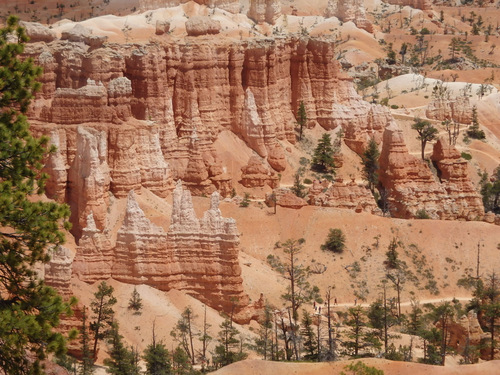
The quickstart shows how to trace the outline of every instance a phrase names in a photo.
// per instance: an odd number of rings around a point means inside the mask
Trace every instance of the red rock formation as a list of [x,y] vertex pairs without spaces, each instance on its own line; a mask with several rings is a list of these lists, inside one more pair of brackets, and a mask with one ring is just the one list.
[[247,16],[251,19],[258,23],[266,22],[274,26],[275,21],[281,16],[281,2],[278,0],[250,0],[250,7]]
[[24,27],[30,43],[38,42],[42,42],[49,43],[56,39],[56,35],[54,31],[43,25],[39,23],[33,22],[27,22],[21,21],[20,26]]
[[[281,143],[295,141],[295,114],[300,101],[304,101],[311,124],[318,123],[327,129],[343,126],[347,144],[360,153],[370,136],[379,139],[383,128],[390,119],[390,113],[381,107],[375,107],[363,101],[354,91],[351,79],[342,75],[334,58],[334,47],[332,41],[291,38],[287,39],[229,42],[197,39],[166,41],[162,44],[135,45],[133,49],[113,43],[102,47],[91,47],[80,42],[56,41],[47,46],[40,43],[30,43],[25,51],[44,66],[44,90],[35,100],[30,116],[35,132],[47,134],[59,131],[61,160],[52,162],[47,170],[53,178],[52,196],[62,196],[68,191],[67,200],[72,199],[74,232],[78,235],[85,226],[86,217],[92,210],[98,229],[104,229],[107,184],[114,195],[124,197],[132,189],[139,191],[140,186],[146,187],[162,197],[167,193],[171,181],[165,162],[169,162],[172,178],[182,178],[195,194],[209,194],[217,189],[226,197],[232,190],[231,177],[224,173],[225,168],[217,159],[213,143],[222,130],[229,129],[238,134],[277,171],[283,171],[287,166]],[[104,179],[88,193],[83,193],[81,173],[71,170],[84,168],[75,158],[82,147],[78,140],[82,137],[71,124],[80,125],[90,134],[99,132],[99,163],[105,169],[100,172]],[[64,161],[69,169],[68,183],[64,189]],[[197,141],[190,141],[195,132]]]
[[373,32],[373,26],[370,21],[366,17],[366,13],[363,0],[329,0],[325,13],[325,18],[335,17],[344,22],[352,21],[357,27],[365,30],[371,33]]
[[309,204],[313,205],[355,210],[359,212],[363,211],[373,213],[379,213],[380,211],[370,190],[363,185],[359,185],[353,180],[347,184],[341,179],[337,179],[334,183],[330,184],[325,180],[323,184],[316,180],[314,181],[307,198]]
[[429,103],[426,109],[426,118],[443,121],[446,120],[451,120],[463,124],[470,124],[472,119],[472,108],[468,97],[464,96],[461,96],[453,100],[449,99],[436,99]]
[[295,209],[299,209],[307,205],[307,202],[303,199],[298,197],[291,192],[289,188],[275,188],[271,194],[266,194],[266,204],[271,207],[273,207],[276,205],[283,207],[291,208]]
[[449,145],[443,139],[439,139],[434,146],[431,159],[439,170],[438,175],[443,186],[447,193],[453,200],[451,204],[452,215],[456,215],[457,218],[465,218],[469,220],[474,220],[481,219],[484,215],[484,208],[481,197],[471,181],[468,175],[467,161],[461,157],[460,153],[456,150],[454,146]]
[[67,152],[66,147],[66,133],[62,131],[54,130],[50,133],[50,144],[57,148],[55,152],[48,154],[44,167],[44,172],[48,173],[49,177],[45,186],[45,192],[48,197],[62,203],[66,201],[66,190],[68,177],[67,174],[66,156]]
[[241,184],[246,187],[250,188],[255,187],[263,187],[266,185],[274,189],[274,188],[278,187],[279,183],[278,176],[274,173],[270,172],[268,168],[262,163],[261,159],[257,156],[252,156],[249,160],[247,165],[241,168],[242,174]]
[[97,229],[92,212],[87,218],[87,226],[83,229],[73,264],[73,273],[81,280],[87,282],[92,282],[105,280],[111,277],[111,269],[113,261],[113,245],[108,235]]
[[70,250],[61,246],[59,246],[50,253],[51,260],[45,265],[45,273],[44,280],[47,285],[52,287],[57,290],[60,295],[65,299],[69,299],[72,295],[71,288],[72,262],[72,258]]
[[207,16],[196,16],[188,19],[185,24],[187,34],[190,36],[196,36],[213,34],[217,34],[221,31],[221,26],[220,21],[214,20]]
[[72,230],[79,239],[82,228],[87,227],[87,217],[91,212],[100,231],[106,227],[106,222],[110,185],[110,178],[109,167],[107,163],[107,135],[105,131],[100,131],[90,128],[78,127],[76,139],[76,153],[72,164],[69,170],[68,178],[70,183],[68,198],[71,209],[71,222],[74,224]]
[[91,217],[88,220],[90,227],[85,229],[75,258],[74,273],[81,279],[87,282],[94,282],[110,276],[119,281],[135,284],[145,284],[167,291],[171,289],[182,290],[213,307],[219,310],[230,311],[233,297],[239,300],[239,310],[248,305],[248,297],[242,290],[241,269],[238,262],[238,252],[239,236],[234,219],[223,218],[219,209],[219,195],[216,191],[211,198],[211,206],[199,220],[194,211],[190,192],[183,189],[180,180],[174,191],[171,223],[168,231],[151,223],[139,206],[133,191],[129,193],[124,221],[117,234],[116,245],[109,248],[109,243],[101,237],[101,233],[92,224]]
[[[379,160],[380,166],[380,174],[379,178],[387,194],[388,209],[393,217],[406,218],[415,217],[418,210],[424,210],[431,218],[440,219],[461,219],[474,220],[484,215],[484,210],[480,204],[479,195],[471,189],[470,183],[461,162],[455,159],[443,148],[442,143],[436,149],[436,155],[433,159],[444,172],[444,176],[453,176],[452,180],[439,182],[437,176],[433,175],[429,168],[423,161],[412,156],[408,153],[401,130],[395,125],[385,128],[382,152]],[[438,161],[444,160],[440,166]]]
[[408,6],[409,6],[416,9],[427,10],[431,10],[432,8],[432,0],[387,0],[386,2],[393,5]]

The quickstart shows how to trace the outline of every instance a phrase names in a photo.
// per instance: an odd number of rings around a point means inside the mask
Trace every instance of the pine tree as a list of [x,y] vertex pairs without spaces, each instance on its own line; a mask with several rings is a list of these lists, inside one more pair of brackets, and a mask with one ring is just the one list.
[[93,366],[93,360],[90,349],[90,340],[88,330],[87,319],[87,315],[86,311],[88,307],[84,306],[82,317],[82,326],[80,330],[80,340],[82,356],[82,362],[79,371],[79,375],[89,375],[94,373]]
[[193,342],[192,321],[195,317],[193,315],[192,308],[189,306],[184,309],[181,315],[181,317],[174,328],[169,334],[180,344],[191,360],[191,364],[195,365],[195,356]]
[[123,337],[119,334],[118,325],[117,323],[113,323],[108,338],[108,344],[110,345],[109,358],[104,359],[104,365],[107,366],[106,372],[115,375],[140,375],[136,365],[133,351],[128,349],[123,343],[122,339]]
[[[297,322],[299,317],[298,310],[302,304],[309,302],[313,300],[320,301],[320,295],[318,286],[311,286],[308,280],[311,273],[311,269],[298,262],[297,255],[302,251],[302,246],[305,241],[302,239],[296,240],[290,239],[282,243],[277,243],[276,247],[281,248],[286,255],[286,259],[283,261],[278,257],[270,255],[266,258],[271,267],[280,273],[289,282],[286,293],[281,296],[284,301],[289,302],[292,312],[291,318],[292,326],[291,339],[294,347],[293,349],[296,361],[299,359],[299,355],[297,341],[297,333],[298,326]],[[285,339],[285,349],[288,361],[291,358],[285,331],[283,328]]]
[[363,153],[362,157],[363,171],[363,177],[367,182],[369,188],[373,194],[378,184],[378,171],[379,167],[378,160],[380,156],[378,146],[374,138],[371,138],[368,144],[368,146]]
[[427,142],[437,139],[438,131],[428,120],[423,120],[419,118],[415,118],[412,125],[412,129],[416,130],[418,134],[417,139],[421,141],[421,154],[422,160],[425,160],[424,153]]
[[301,333],[304,340],[303,345],[307,355],[304,355],[304,359],[314,361],[316,361],[318,357],[318,352],[316,334],[315,336],[313,325],[313,320],[310,314],[305,310],[303,310],[302,319],[302,324]]
[[153,342],[152,344],[148,345],[143,354],[143,358],[146,363],[146,375],[170,375],[171,373],[170,353],[168,351],[162,343],[157,343]]
[[486,138],[484,131],[479,128],[479,124],[477,112],[477,107],[473,106],[472,110],[472,114],[471,125],[468,129],[466,133],[471,138],[482,140]]
[[41,172],[44,155],[55,150],[48,147],[48,139],[44,137],[37,139],[31,135],[25,114],[31,99],[40,86],[36,80],[42,70],[34,66],[31,59],[21,60],[17,57],[23,53],[25,43],[28,39],[23,28],[18,26],[18,18],[10,16],[7,21],[6,26],[0,30],[0,236],[0,312],[0,367],[6,374],[41,374],[40,362],[50,353],[62,354],[65,344],[63,336],[52,331],[59,323],[60,314],[70,313],[69,305],[64,303],[54,290],[48,287],[39,279],[33,269],[35,265],[49,261],[48,250],[64,242],[64,235],[60,228],[70,229],[66,220],[69,216],[69,207],[32,198],[42,193],[47,176]]
[[140,315],[141,314],[140,310],[142,309],[142,299],[136,289],[136,287],[135,286],[130,299],[128,307],[128,308],[132,310],[134,310],[134,314],[136,315]]
[[214,363],[218,366],[225,366],[238,361],[245,359],[248,355],[241,351],[237,351],[237,348],[240,347],[240,340],[236,337],[239,335],[239,331],[234,327],[230,318],[226,317],[224,321],[220,325],[221,330],[218,334],[218,340],[219,344],[216,346],[215,351]]
[[325,173],[330,173],[335,174],[334,152],[330,134],[325,132],[322,137],[319,141],[314,153],[312,161],[312,169],[318,172]]
[[307,116],[305,107],[303,101],[301,101],[299,107],[297,115],[298,116],[299,132],[299,141],[302,140],[304,126],[306,126],[307,122]]
[[103,281],[98,286],[98,290],[94,295],[94,299],[91,303],[91,309],[94,315],[94,321],[90,324],[90,328],[94,335],[93,358],[96,359],[97,347],[98,341],[106,338],[112,328],[114,313],[113,306],[117,301],[115,297],[113,296],[114,288]]

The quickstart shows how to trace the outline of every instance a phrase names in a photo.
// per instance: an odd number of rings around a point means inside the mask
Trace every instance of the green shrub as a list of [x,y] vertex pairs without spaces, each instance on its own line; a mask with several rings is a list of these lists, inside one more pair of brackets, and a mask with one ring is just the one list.
[[303,182],[306,184],[312,184],[312,182],[309,178],[305,178]]
[[462,152],[461,155],[462,158],[468,161],[470,161],[472,159],[472,155],[468,153],[464,152]]
[[430,217],[425,210],[426,209],[421,209],[417,211],[415,216],[417,220],[418,219],[430,219]]
[[398,109],[400,107],[398,105],[394,104],[390,106],[392,107],[390,108],[394,109]]
[[326,250],[331,251],[335,253],[342,253],[345,248],[345,242],[346,238],[341,229],[336,228],[334,229],[330,229],[327,237],[324,244],[321,246],[321,250]]

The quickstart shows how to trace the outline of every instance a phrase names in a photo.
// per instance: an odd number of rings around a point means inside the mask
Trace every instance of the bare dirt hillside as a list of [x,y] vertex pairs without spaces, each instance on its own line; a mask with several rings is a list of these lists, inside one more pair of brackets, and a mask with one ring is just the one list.
[[[319,364],[305,363],[283,363],[253,360],[246,360],[223,368],[213,373],[219,375],[228,375],[233,374],[248,375],[252,374],[267,375],[302,374],[303,375],[336,375],[345,370],[345,366],[354,361],[343,361],[332,363],[323,363]],[[473,365],[466,365],[458,367],[446,367],[432,366],[413,363],[395,362],[377,359],[366,359],[362,362],[383,371],[385,375],[419,374],[436,375],[448,375],[460,373],[462,375],[471,375],[475,374],[488,375],[498,374],[499,361],[494,361]]]

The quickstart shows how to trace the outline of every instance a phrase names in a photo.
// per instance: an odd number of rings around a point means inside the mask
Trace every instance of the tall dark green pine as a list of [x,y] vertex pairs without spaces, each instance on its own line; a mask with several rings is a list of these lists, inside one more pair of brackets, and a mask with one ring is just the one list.
[[214,360],[217,366],[225,366],[238,361],[245,359],[247,356],[247,353],[235,351],[238,346],[239,347],[240,342],[237,338],[239,331],[234,327],[231,318],[227,317],[220,325],[221,330],[218,334],[218,339],[219,345],[216,346],[215,350],[215,354]]
[[313,324],[313,320],[311,316],[307,311],[308,310],[303,310],[302,324],[301,333],[304,341],[303,345],[307,355],[304,355],[304,359],[314,361],[316,361],[318,357],[318,351],[316,334],[314,332]]
[[109,358],[104,359],[104,365],[107,366],[106,372],[115,375],[139,375],[139,371],[135,363],[134,353],[123,344],[122,337],[119,333],[118,324],[114,323],[108,337],[108,344],[110,345]]
[[93,361],[92,354],[90,348],[90,340],[88,330],[86,306],[85,306],[83,311],[82,320],[82,326],[80,332],[80,340],[82,356],[82,362],[79,371],[79,375],[89,375],[94,373],[93,366]]
[[378,161],[380,154],[377,143],[374,138],[371,138],[369,142],[367,147],[363,153],[362,157],[363,171],[363,177],[367,182],[369,188],[373,194],[378,184],[378,173],[379,165]]
[[297,115],[298,116],[299,132],[299,141],[302,140],[304,126],[306,126],[307,122],[307,116],[305,106],[303,101],[301,101],[299,107]]
[[149,345],[148,345],[143,354],[143,358],[146,364],[146,375],[167,375],[171,374],[171,369],[170,354],[169,352],[162,343],[156,343],[153,339],[153,342]]
[[115,297],[113,296],[114,288],[103,281],[98,286],[98,290],[94,295],[94,299],[91,303],[91,309],[93,313],[93,320],[90,325],[90,328],[94,335],[94,342],[92,354],[93,358],[96,358],[98,341],[107,337],[111,330],[113,322],[114,314],[113,306],[117,301]]
[[335,174],[334,152],[332,144],[331,137],[329,133],[324,133],[321,139],[319,140],[312,159],[312,169],[318,172],[325,173],[330,173]]
[[[53,149],[48,147],[48,139],[44,137],[37,139],[30,134],[26,114],[31,99],[41,86],[36,80],[42,71],[39,67],[35,67],[30,59],[20,60],[19,55],[23,53],[25,43],[28,39],[23,28],[19,26],[17,17],[9,17],[6,26],[0,30],[0,291],[0,372],[8,374],[43,374],[40,361],[46,358],[48,353],[63,354],[66,341],[62,335],[54,332],[61,314],[70,312],[69,305],[64,303],[54,290],[46,286],[36,275],[33,266],[49,261],[49,250],[64,242],[64,235],[60,228],[69,229],[69,207],[51,202],[43,202],[32,197],[42,194],[47,176],[41,172],[44,156]],[[10,42],[9,35],[13,35],[14,42]]]

